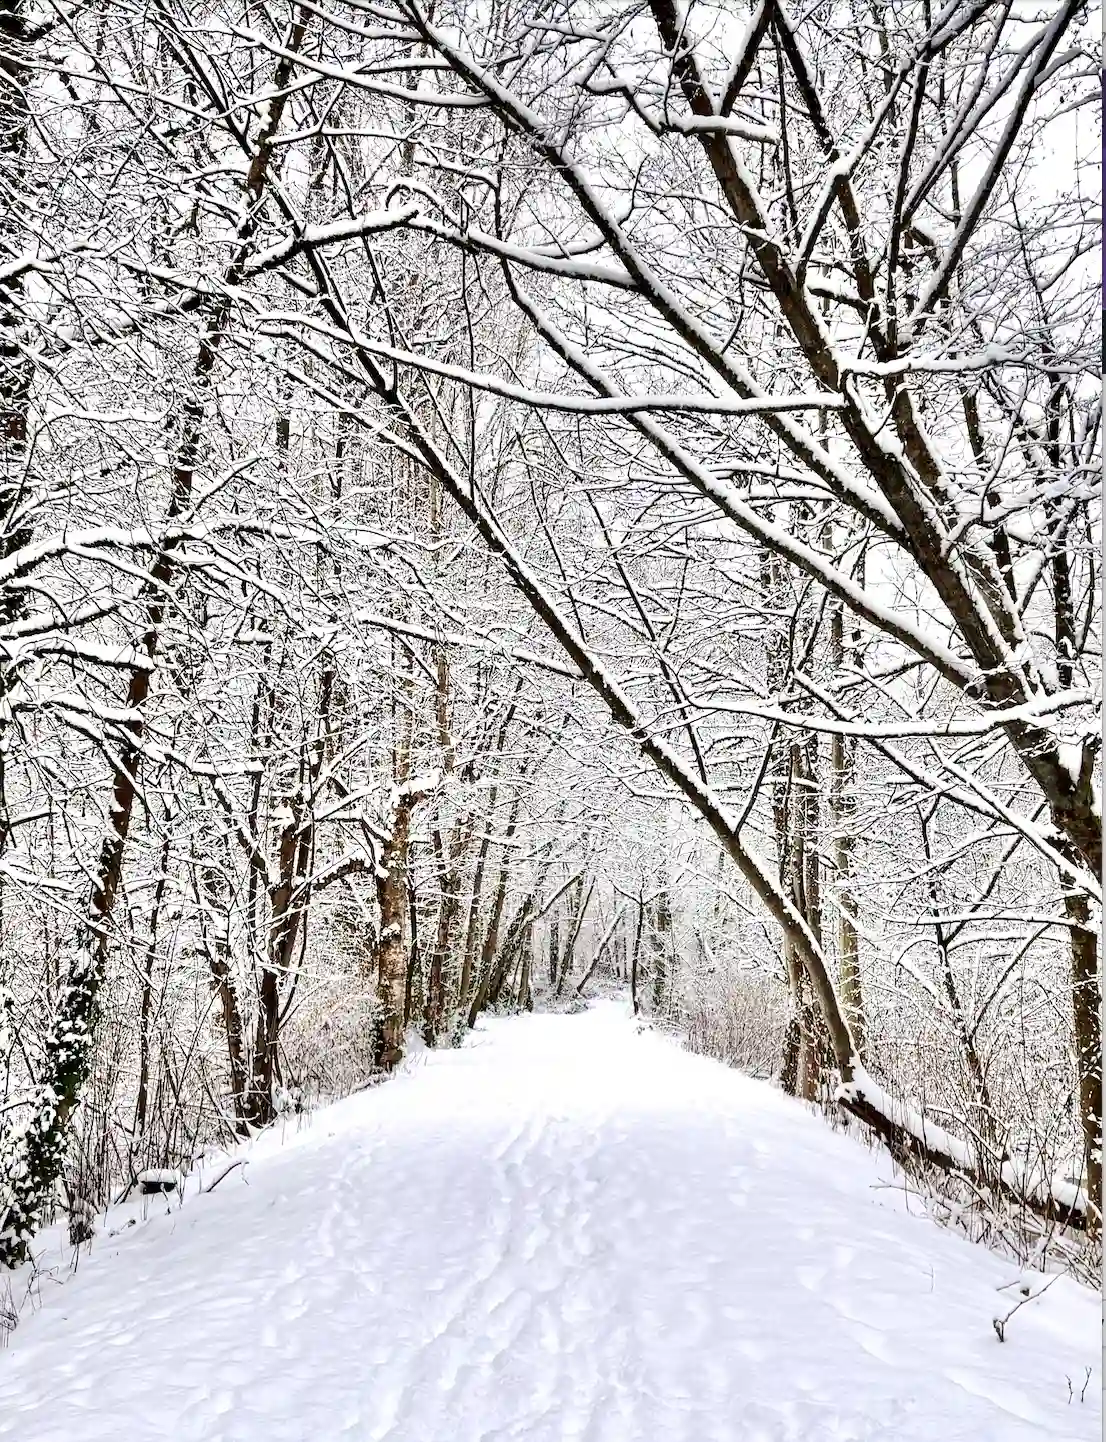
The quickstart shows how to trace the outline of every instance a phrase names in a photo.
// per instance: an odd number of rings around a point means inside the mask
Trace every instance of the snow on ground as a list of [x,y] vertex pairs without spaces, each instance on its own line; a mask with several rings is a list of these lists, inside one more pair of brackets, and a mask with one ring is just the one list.
[[991,1321],[1018,1301],[1016,1268],[904,1211],[876,1156],[778,1093],[637,1028],[617,1001],[576,1016],[539,1015],[484,1023],[464,1050],[423,1055],[404,1077],[315,1114],[295,1135],[266,1134],[216,1190],[179,1204],[151,1198],[145,1223],[97,1241],[72,1280],[45,1291],[0,1358],[0,1437],[26,1442],[508,1442],[1023,1442],[1099,1436],[1098,1297],[1061,1277],[1015,1315],[1000,1346]]

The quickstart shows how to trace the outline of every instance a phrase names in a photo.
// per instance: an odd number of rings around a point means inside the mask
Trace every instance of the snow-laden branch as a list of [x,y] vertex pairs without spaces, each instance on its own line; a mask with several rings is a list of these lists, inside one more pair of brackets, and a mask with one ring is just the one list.
[[1049,1177],[1038,1167],[1004,1156],[994,1175],[975,1148],[925,1117],[915,1108],[883,1089],[857,1061],[850,1077],[835,1090],[835,1098],[844,1108],[880,1131],[894,1151],[900,1154],[915,1154],[950,1171],[959,1172],[986,1185],[996,1185],[1043,1217],[1065,1224],[1087,1226],[1090,1212],[1087,1191],[1060,1174]]
[[634,415],[647,412],[674,412],[741,416],[779,414],[796,411],[833,409],[843,404],[841,396],[825,393],[766,395],[749,398],[732,395],[707,395],[662,393],[634,396],[618,393],[602,396],[575,395],[554,391],[538,391],[510,383],[491,373],[474,371],[379,341],[359,331],[348,334],[295,312],[269,312],[262,321],[262,333],[289,334],[299,327],[314,331],[341,345],[354,345],[378,357],[538,410],[585,415]]
[[702,711],[755,717],[791,728],[872,740],[881,739],[982,737],[1016,722],[1043,724],[1050,718],[1071,709],[1093,706],[1096,698],[1094,693],[1082,689],[1040,697],[1020,707],[988,711],[972,716],[957,715],[924,717],[916,720],[866,722],[824,716],[757,703],[698,696],[690,692],[687,700]]

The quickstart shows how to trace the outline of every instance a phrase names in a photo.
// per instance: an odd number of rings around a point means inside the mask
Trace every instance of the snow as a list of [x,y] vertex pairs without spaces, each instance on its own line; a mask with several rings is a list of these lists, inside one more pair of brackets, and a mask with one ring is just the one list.
[[[460,1051],[422,1052],[399,1078],[256,1138],[228,1173],[226,1157],[189,1181],[187,1198],[155,1199],[114,1216],[65,1285],[46,1285],[0,1357],[0,1437],[27,1442],[154,1442],[478,1442],[842,1442],[1074,1442],[1099,1436],[1098,1297],[1065,1277],[1030,1275],[908,1211],[879,1156],[768,1086],[682,1051],[674,1040],[635,1025],[624,1004],[607,1000],[578,1015],[486,1021]],[[1032,1297],[1009,1318],[1001,1344],[993,1326],[1024,1297]]]

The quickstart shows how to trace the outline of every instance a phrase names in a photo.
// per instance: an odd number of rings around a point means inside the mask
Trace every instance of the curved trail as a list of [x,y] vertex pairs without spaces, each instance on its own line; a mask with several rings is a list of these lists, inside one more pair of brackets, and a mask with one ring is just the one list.
[[[1000,1347],[990,1319],[1008,1308],[1016,1268],[905,1212],[876,1156],[773,1091],[636,1028],[618,1003],[600,1003],[583,1016],[537,1016],[487,1023],[464,1049],[418,1058],[405,1077],[318,1113],[293,1137],[265,1136],[220,1188],[96,1245],[71,1282],[48,1289],[0,1358],[0,1437],[18,1442],[339,1442],[958,1442],[1079,1442],[1099,1435],[1095,1297],[1062,1278],[1018,1314]],[[1097,1369],[1080,1404],[1085,1367]]]

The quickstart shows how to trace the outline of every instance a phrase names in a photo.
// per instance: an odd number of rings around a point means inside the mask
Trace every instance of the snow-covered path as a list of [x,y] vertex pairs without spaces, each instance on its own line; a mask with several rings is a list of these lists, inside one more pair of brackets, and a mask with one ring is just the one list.
[[1098,1437],[1097,1299],[1064,1278],[1016,1315],[1001,1346],[991,1320],[1016,1302],[1016,1268],[904,1211],[872,1154],[773,1091],[636,1028],[618,1003],[605,1002],[581,1016],[538,1016],[486,1023],[465,1049],[419,1058],[409,1075],[319,1113],[294,1136],[261,1138],[242,1167],[211,1192],[96,1245],[74,1279],[45,1293],[0,1358],[0,1437],[21,1442],[385,1442],[724,1442],[1030,1442]]

